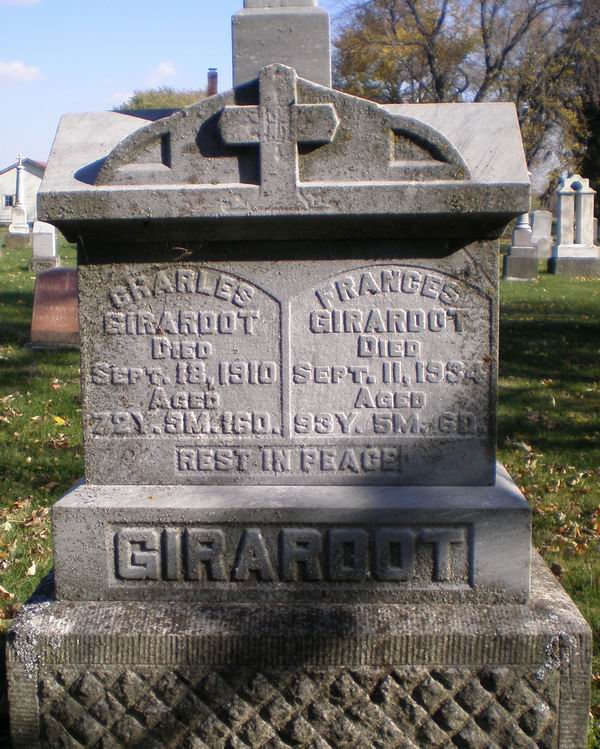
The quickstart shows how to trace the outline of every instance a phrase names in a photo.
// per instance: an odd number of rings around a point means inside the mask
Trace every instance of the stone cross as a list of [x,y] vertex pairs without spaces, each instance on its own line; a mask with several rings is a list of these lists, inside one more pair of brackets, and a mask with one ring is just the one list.
[[222,110],[219,128],[224,143],[230,146],[260,146],[260,179],[262,198],[283,204],[294,202],[298,181],[298,144],[324,145],[333,142],[339,126],[339,120],[333,104],[297,104],[296,75],[293,69],[280,65],[272,65],[262,70],[260,77],[260,106],[227,106]]

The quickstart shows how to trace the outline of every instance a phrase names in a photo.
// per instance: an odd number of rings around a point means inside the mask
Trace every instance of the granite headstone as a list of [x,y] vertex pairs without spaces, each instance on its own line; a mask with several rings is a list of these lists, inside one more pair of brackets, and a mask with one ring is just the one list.
[[512,244],[503,261],[503,277],[507,280],[536,280],[538,275],[538,268],[537,251],[532,240],[532,229],[529,219],[529,214],[524,214],[519,218],[512,235]]
[[595,191],[589,186],[589,181],[576,174],[562,178],[557,191],[557,236],[548,267],[550,273],[583,277],[598,277],[600,273],[600,248],[595,244],[594,227],[594,213]]
[[60,258],[57,253],[57,232],[54,226],[45,222],[39,221],[35,221],[33,227],[32,240],[33,250],[31,264],[31,270],[36,273],[60,266]]
[[55,268],[38,273],[35,286],[31,328],[31,338],[30,347],[35,348],[74,348],[79,346],[78,285],[77,269],[73,268]]
[[[498,321],[498,240],[509,222],[529,209],[529,180],[513,105],[401,105],[384,107],[334,91],[265,56],[257,38],[247,56],[262,66],[249,82],[155,122],[112,112],[63,117],[40,192],[40,213],[78,244],[86,478],[53,508],[56,588],[29,603],[15,624],[8,649],[13,747],[95,746],[417,747],[470,746],[582,748],[590,684],[590,629],[531,550],[531,512],[522,494],[495,458]],[[268,13],[311,11],[313,4],[245,3],[265,15],[265,48],[279,36]]]
[[546,260],[551,256],[552,248],[552,236],[553,216],[551,211],[541,210],[532,211],[531,217],[532,233],[532,241],[537,251],[538,260]]

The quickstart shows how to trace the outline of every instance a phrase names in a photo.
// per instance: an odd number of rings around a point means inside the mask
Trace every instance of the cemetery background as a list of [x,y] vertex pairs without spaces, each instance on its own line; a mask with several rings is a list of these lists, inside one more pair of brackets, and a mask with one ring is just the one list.
[[[600,287],[597,282],[564,281],[543,276],[537,287],[503,288],[502,372],[500,414],[499,456],[524,491],[536,513],[536,544],[598,633],[600,572],[598,564],[600,517],[594,492],[600,473],[598,403],[598,320],[600,312]],[[26,269],[27,252],[8,252],[0,281],[0,315],[3,321],[0,361],[7,373],[0,380],[0,448],[4,450],[5,503],[0,510],[0,563],[3,628],[50,567],[48,508],[81,473],[77,363],[77,355],[61,354],[34,355],[21,349],[28,332],[33,277]],[[591,731],[591,746],[600,747],[599,725]],[[72,251],[66,249],[65,265],[73,261]],[[597,694],[592,707],[598,717],[599,703]]]
[[[600,749],[600,512],[595,491],[600,479],[600,280],[569,280],[542,272],[538,284],[502,284],[499,456],[534,508],[534,542],[594,629],[596,645],[590,747]],[[0,354],[0,633],[7,631],[15,614],[51,568],[49,508],[84,471],[80,420],[78,352],[31,352],[23,347],[29,337],[34,277],[28,269],[30,250],[7,250],[0,271],[0,316],[2,323]],[[0,746],[7,745],[8,716],[4,674],[0,679]],[[64,265],[75,264],[74,247],[61,243]],[[0,669],[5,665],[0,653]]]

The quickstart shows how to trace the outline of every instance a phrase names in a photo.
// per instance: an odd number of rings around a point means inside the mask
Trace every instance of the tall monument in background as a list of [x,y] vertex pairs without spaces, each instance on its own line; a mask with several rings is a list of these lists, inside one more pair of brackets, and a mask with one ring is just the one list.
[[23,247],[29,246],[31,240],[23,191],[24,187],[24,179],[23,175],[25,168],[23,164],[23,157],[19,153],[16,172],[15,203],[12,210],[12,216],[5,240],[6,246],[10,248]]
[[498,368],[498,239],[510,221],[530,210],[530,184],[513,104],[378,105],[331,89],[328,17],[311,2],[248,0],[234,19],[235,88],[156,122],[113,112],[62,117],[40,194],[40,215],[78,245],[82,398],[86,475],[53,509],[55,583],[24,607],[12,631],[8,651],[13,748],[108,747],[435,749],[447,748],[582,749],[585,745],[591,670],[590,629],[531,546],[531,508],[496,456],[496,403]]

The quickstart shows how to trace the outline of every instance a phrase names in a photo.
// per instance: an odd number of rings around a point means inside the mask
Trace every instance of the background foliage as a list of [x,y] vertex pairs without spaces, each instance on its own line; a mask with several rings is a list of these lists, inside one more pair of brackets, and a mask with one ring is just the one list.
[[335,59],[336,86],[348,92],[386,103],[511,101],[515,103],[522,131],[527,159],[532,168],[552,154],[557,163],[550,181],[550,189],[562,169],[581,170],[599,187],[598,123],[600,100],[600,2],[596,0],[366,0],[359,2],[340,0]]

